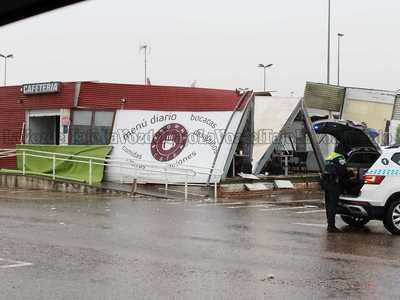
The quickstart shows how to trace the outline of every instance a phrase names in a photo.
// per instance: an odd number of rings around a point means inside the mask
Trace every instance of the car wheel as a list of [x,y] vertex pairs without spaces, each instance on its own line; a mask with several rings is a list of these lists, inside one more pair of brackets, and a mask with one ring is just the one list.
[[370,221],[368,218],[358,217],[353,216],[341,215],[341,217],[344,222],[350,226],[355,227],[361,227],[365,225]]
[[391,233],[395,235],[400,235],[400,199],[395,201],[387,208],[385,215],[385,218],[383,222],[385,228]]

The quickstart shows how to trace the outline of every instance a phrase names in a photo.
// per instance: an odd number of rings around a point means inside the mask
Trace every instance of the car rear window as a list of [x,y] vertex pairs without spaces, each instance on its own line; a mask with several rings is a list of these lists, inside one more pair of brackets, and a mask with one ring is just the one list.
[[[380,155],[378,153],[364,152],[358,152],[351,154],[349,158],[348,159],[348,163],[357,164],[367,164],[371,165],[378,159]],[[399,156],[399,160],[400,162],[400,158]]]
[[391,160],[397,164],[400,165],[400,153],[396,153],[392,156]]

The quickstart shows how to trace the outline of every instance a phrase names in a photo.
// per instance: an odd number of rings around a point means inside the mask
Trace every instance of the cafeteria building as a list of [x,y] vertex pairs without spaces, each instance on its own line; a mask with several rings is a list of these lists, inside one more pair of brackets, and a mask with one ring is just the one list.
[[[310,150],[305,143],[305,135],[309,135],[313,141],[302,99],[273,97],[265,93],[255,93],[250,90],[230,90],[184,87],[123,84],[92,82],[46,82],[0,88],[0,149],[14,149],[19,145],[50,145],[70,146],[79,145],[109,145],[112,149],[109,155],[110,159],[126,160],[127,164],[134,163],[144,169],[149,165],[159,165],[171,168],[192,170],[195,175],[188,179],[191,183],[204,183],[217,182],[238,174],[264,174],[272,156],[276,155],[278,148],[288,154],[285,144],[291,144],[292,150],[301,149],[302,153]],[[107,166],[104,177],[110,181],[132,181],[132,170],[123,170]],[[15,169],[18,161],[14,156],[0,159],[0,169]],[[291,128],[301,128],[301,134],[288,142],[281,136],[289,133]],[[153,174],[149,181],[158,182],[165,180],[165,174]],[[172,176],[167,180],[179,182],[182,178]]]
[[[123,84],[91,82],[46,82],[4,87],[0,89],[0,149],[15,149],[17,144],[52,145],[112,145],[111,158],[123,158],[129,161],[164,164],[179,167],[186,166],[195,169],[200,173],[208,173],[212,170],[219,170],[218,180],[227,175],[230,167],[227,162],[232,160],[234,152],[233,145],[238,145],[241,134],[245,129],[253,93],[236,91],[198,88]],[[0,168],[16,169],[16,157],[0,159]],[[110,169],[106,170],[108,179],[121,178],[119,174]],[[209,179],[200,175],[192,181],[203,182]],[[242,149],[241,153],[250,157],[247,152],[251,149]],[[231,134],[227,143],[227,132]]]

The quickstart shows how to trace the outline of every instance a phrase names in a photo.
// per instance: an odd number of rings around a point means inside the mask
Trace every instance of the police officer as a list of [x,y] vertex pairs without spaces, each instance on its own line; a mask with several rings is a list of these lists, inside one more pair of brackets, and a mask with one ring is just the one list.
[[324,176],[323,174],[322,186],[325,192],[325,201],[327,220],[328,224],[327,231],[333,233],[337,232],[341,232],[335,225],[335,218],[339,196],[344,192],[344,188],[346,183],[348,179],[348,174],[346,165],[346,161],[344,155],[344,150],[339,143],[334,152],[330,153],[326,158]]

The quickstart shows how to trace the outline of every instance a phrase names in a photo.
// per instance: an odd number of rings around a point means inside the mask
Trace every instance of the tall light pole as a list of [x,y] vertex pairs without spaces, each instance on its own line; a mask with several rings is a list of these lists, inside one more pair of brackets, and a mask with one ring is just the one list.
[[330,55],[331,49],[331,10],[331,0],[328,0],[328,42],[327,61],[327,84],[330,84],[330,61],[331,53]]
[[258,66],[259,68],[263,68],[264,72],[264,93],[266,90],[266,69],[273,66],[273,64],[263,65],[265,64],[259,64]]
[[341,38],[344,37],[344,34],[340,33],[337,34],[338,38],[338,60],[337,73],[338,71],[337,76],[337,84],[339,87],[340,83],[340,56],[341,46],[340,48],[341,44],[340,45],[341,41]]
[[0,54],[0,57],[4,58],[4,87],[6,86],[7,82],[7,60],[14,57],[13,54],[9,54],[7,55]]
[[147,58],[149,46],[146,44],[140,46],[140,50],[144,50],[144,84],[147,85]]

